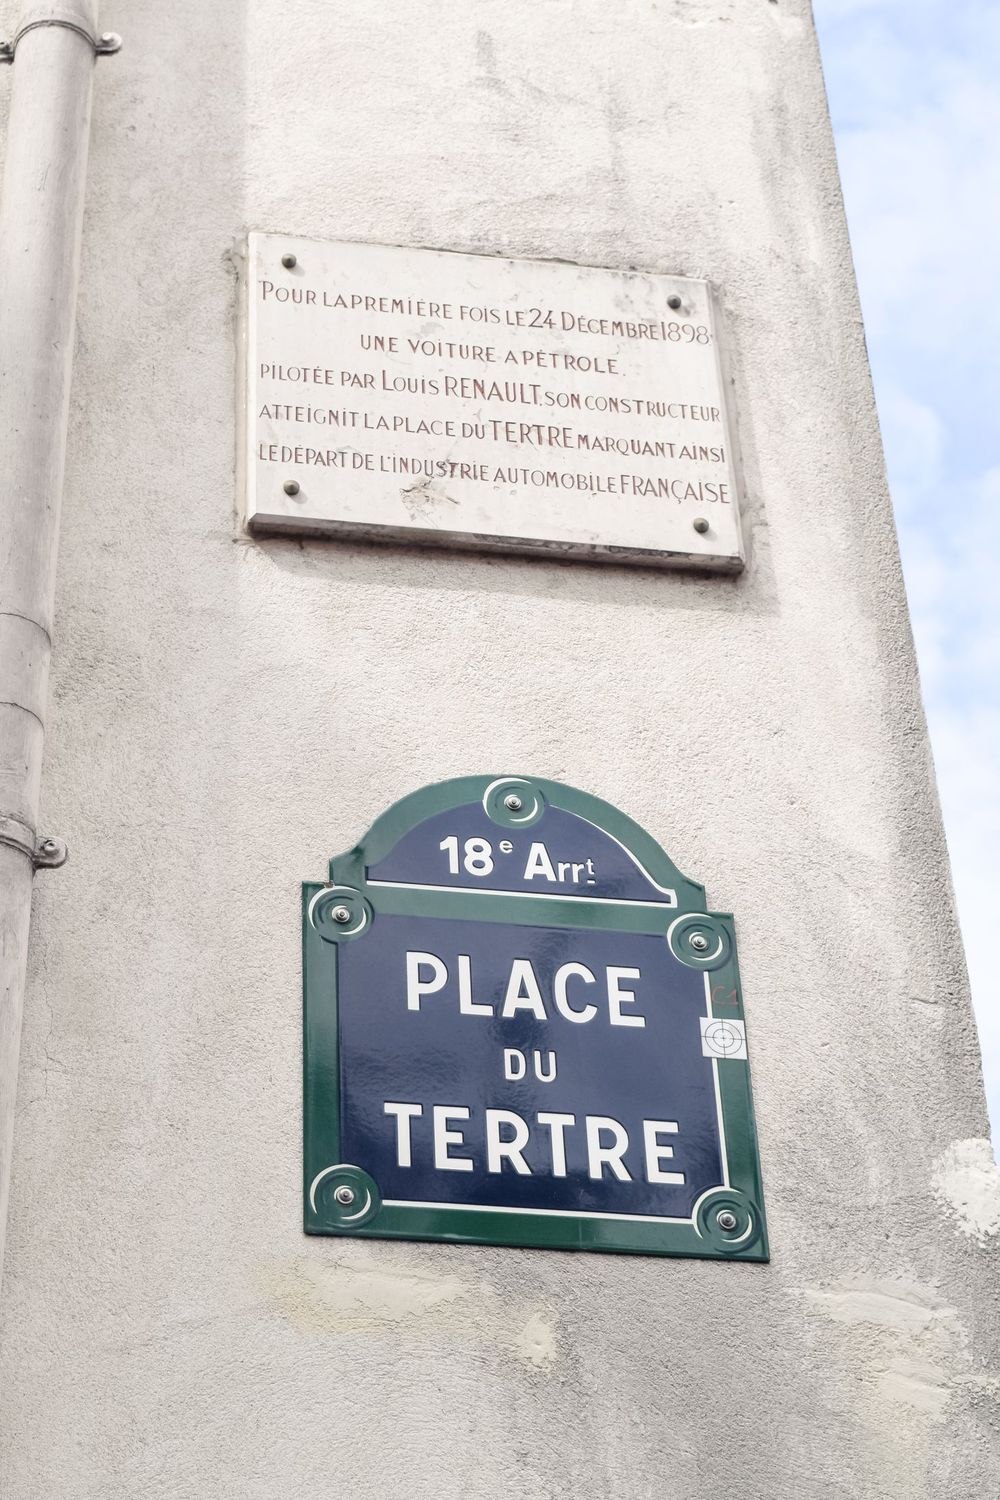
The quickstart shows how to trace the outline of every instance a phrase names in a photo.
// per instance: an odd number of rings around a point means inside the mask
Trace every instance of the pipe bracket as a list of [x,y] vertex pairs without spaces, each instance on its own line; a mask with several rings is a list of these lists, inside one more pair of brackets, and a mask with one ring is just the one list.
[[67,844],[61,839],[46,835],[36,836],[31,828],[21,820],[11,815],[0,814],[0,844],[15,848],[27,856],[35,869],[57,868],[65,864],[68,856]]
[[119,51],[122,46],[122,38],[118,33],[106,32],[94,37],[85,27],[72,20],[56,17],[50,17],[29,22],[22,26],[11,41],[0,42],[0,62],[13,63],[18,45],[24,36],[31,31],[43,27],[61,27],[79,34],[92,48],[95,56],[110,55]]

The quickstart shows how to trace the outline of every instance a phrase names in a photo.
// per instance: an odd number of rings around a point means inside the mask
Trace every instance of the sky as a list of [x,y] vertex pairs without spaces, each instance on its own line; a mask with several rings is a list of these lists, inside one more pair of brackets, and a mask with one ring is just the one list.
[[979,1031],[995,1142],[1000,1140],[1000,978],[991,951],[1000,905],[1000,449],[998,434],[1000,375],[1000,7],[989,0],[814,0],[918,657]]

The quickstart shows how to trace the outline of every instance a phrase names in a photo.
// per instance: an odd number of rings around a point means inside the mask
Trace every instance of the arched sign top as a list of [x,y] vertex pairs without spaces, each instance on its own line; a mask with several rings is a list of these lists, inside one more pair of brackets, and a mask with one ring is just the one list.
[[331,861],[329,881],[303,886],[305,1034],[305,1229],[311,1233],[766,1260],[768,1256],[732,917],[706,911],[703,887],[685,878],[650,835],[610,804],[560,783],[524,775],[467,777],[428,786],[388,808],[357,847]]
[[638,825],[609,804],[561,783],[525,776],[510,775],[487,778],[464,778],[433,785],[399,802],[378,820],[363,844],[365,880],[374,887],[491,891],[529,897],[641,903],[687,910],[704,910],[704,888],[684,878],[658,844]]

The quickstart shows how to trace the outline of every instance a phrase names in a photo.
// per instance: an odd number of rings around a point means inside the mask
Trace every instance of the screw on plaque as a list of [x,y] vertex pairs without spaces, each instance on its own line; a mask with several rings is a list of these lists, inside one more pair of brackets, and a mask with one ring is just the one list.
[[283,485],[284,494],[291,496],[295,496],[299,494],[300,490],[300,484],[295,480],[286,480]]
[[707,937],[700,933],[694,933],[690,940],[692,948],[699,952],[705,951],[709,946]]
[[675,294],[667,298],[667,306],[673,310],[679,310],[682,306],[682,301],[681,297]]
[[504,805],[506,809],[512,812],[517,812],[521,810],[523,806],[523,802],[520,796],[514,793],[506,795],[504,801]]
[[334,1196],[336,1202],[343,1206],[351,1206],[355,1201],[356,1194],[353,1189],[346,1184],[342,1184],[335,1189]]
[[343,905],[338,905],[333,908],[331,914],[335,922],[341,925],[345,925],[351,921],[351,913],[349,908]]
[[282,255],[281,260],[282,266],[287,269],[293,269],[297,264],[297,258],[295,254],[289,252]]
[[725,1232],[730,1232],[736,1229],[738,1222],[736,1215],[730,1210],[724,1209],[717,1214],[717,1225]]
[[706,534],[709,530],[709,523],[707,519],[703,517],[698,517],[692,522],[694,530],[700,534]]

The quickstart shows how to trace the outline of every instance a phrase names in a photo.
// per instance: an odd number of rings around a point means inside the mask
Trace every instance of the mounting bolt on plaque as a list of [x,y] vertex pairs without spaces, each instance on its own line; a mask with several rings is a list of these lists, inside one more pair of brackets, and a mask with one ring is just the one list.
[[736,1215],[730,1210],[724,1209],[717,1214],[717,1223],[722,1230],[726,1232],[730,1232],[736,1229],[738,1222]]
[[351,921],[351,913],[348,907],[341,905],[334,907],[331,914],[335,922],[341,925],[345,925]]
[[294,480],[286,480],[283,485],[283,489],[285,494],[293,497],[299,494],[300,490],[300,486],[298,482]]
[[513,793],[506,796],[504,800],[504,804],[507,809],[512,812],[517,812],[521,810],[523,806],[522,798],[518,795]]
[[700,534],[706,534],[709,530],[709,523],[707,519],[703,517],[698,517],[692,523],[695,531]]
[[281,263],[284,268],[289,269],[293,269],[297,264],[297,258],[295,254],[287,251],[281,258]]
[[673,310],[679,310],[683,306],[681,297],[677,295],[671,295],[667,300],[668,307]]
[[343,1206],[351,1206],[355,1201],[356,1195],[354,1190],[346,1184],[342,1184],[335,1189],[334,1196],[336,1202]]
[[694,933],[690,939],[691,947],[700,952],[707,950],[708,946],[708,940],[702,933]]

